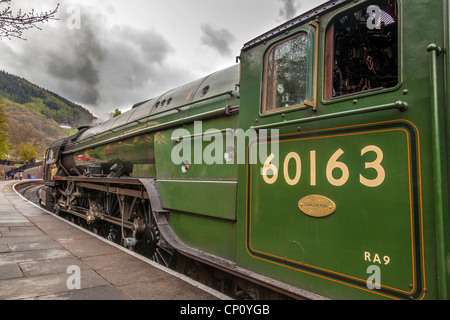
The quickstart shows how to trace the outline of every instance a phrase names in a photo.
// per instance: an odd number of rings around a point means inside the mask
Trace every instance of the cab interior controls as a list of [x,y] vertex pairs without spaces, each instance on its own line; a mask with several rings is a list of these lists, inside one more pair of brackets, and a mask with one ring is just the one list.
[[350,95],[387,88],[395,87],[398,83],[398,10],[396,1],[377,1],[374,5],[339,16],[328,28],[326,36],[326,69],[325,100],[329,100]]

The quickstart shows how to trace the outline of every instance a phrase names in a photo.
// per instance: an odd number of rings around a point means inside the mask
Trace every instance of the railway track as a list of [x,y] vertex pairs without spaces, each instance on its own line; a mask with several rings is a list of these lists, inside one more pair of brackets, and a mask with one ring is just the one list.
[[23,182],[25,183],[21,183],[16,186],[16,191],[18,192],[24,197],[30,201],[34,203],[39,205],[39,196],[38,192],[41,187],[39,183],[37,182]]

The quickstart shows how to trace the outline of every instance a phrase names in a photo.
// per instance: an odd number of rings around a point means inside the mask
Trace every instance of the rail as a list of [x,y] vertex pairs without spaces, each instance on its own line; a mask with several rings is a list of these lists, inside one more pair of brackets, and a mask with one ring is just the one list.
[[[235,92],[231,90],[224,92],[205,98],[194,101],[191,101],[187,103],[167,109],[161,109],[160,111],[154,112],[153,113],[153,109],[152,109],[150,114],[148,115],[143,116],[137,119],[132,122],[131,123],[141,123],[142,120],[146,120],[150,117],[163,114],[168,112],[173,111],[181,112],[183,107],[191,106],[207,101],[224,96],[228,95],[232,98],[234,95],[235,97]],[[123,128],[129,125],[130,123],[126,123],[126,124],[110,130],[107,131],[109,132],[113,132],[113,130],[116,130],[120,128]],[[137,107],[143,104],[151,100],[148,100],[138,105]]]
[[216,110],[209,111],[195,115],[185,117],[171,121],[159,124],[153,125],[153,126],[141,129],[116,137],[97,142],[94,142],[88,145],[70,150],[63,152],[63,154],[69,154],[93,148],[115,142],[121,141],[130,138],[156,131],[166,129],[200,120],[204,120],[210,118],[222,116],[230,115],[239,111],[239,106],[227,106]]
[[440,122],[444,117],[439,106],[438,93],[437,57],[444,51],[437,45],[433,43],[428,46],[427,50],[429,54],[430,66],[431,105],[431,112],[432,148],[434,175],[434,183],[435,187],[434,196],[435,205],[437,258],[437,264],[439,295],[440,299],[447,300],[446,264],[445,243],[444,216],[444,209],[443,205],[444,199],[444,181],[443,183],[444,172],[441,161],[443,156],[442,151],[443,147],[445,151],[445,145],[440,138],[443,127]]
[[347,111],[339,112],[336,113],[297,119],[279,122],[263,125],[250,127],[255,130],[268,129],[272,128],[292,125],[325,120],[337,118],[341,117],[350,116],[367,113],[380,111],[393,109],[397,109],[401,111],[406,111],[409,107],[408,103],[403,101],[397,101],[397,102],[381,105]]

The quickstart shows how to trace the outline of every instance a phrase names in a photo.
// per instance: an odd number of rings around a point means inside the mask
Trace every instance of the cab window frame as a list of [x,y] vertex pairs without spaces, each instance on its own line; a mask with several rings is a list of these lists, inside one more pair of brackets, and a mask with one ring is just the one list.
[[[274,42],[265,50],[263,58],[263,67],[260,115],[262,116],[266,116],[292,110],[301,110],[311,108],[315,108],[317,104],[318,78],[319,34],[319,26],[317,22],[311,21],[308,29],[303,28],[285,37]],[[275,48],[301,36],[304,36],[305,46],[305,62],[306,66],[305,83],[305,98],[302,103],[295,104],[277,108],[276,105],[269,107],[268,97],[269,89],[276,90],[276,82],[275,85],[269,80],[269,58]]]

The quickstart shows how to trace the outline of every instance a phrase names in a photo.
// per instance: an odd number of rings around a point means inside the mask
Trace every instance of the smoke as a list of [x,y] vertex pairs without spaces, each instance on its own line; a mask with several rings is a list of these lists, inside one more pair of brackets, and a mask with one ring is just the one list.
[[29,30],[26,35],[27,41],[22,40],[0,41],[0,49],[2,56],[0,67],[10,73],[15,74],[84,106],[100,118],[104,118],[110,110],[130,107],[134,103],[151,98],[167,90],[174,78],[186,81],[190,78],[190,73],[171,64],[168,59],[174,50],[164,36],[152,29],[142,30],[124,25],[112,25],[107,19],[106,8],[85,6],[79,7],[79,21],[73,22],[74,18],[67,4],[60,7],[58,21],[49,22],[39,30]]
[[69,29],[63,28],[53,35],[57,38],[63,37],[67,39],[71,39],[71,41],[56,41],[61,45],[56,48],[49,48],[43,52],[46,60],[45,67],[49,74],[64,83],[66,91],[72,83],[77,83],[78,92],[76,95],[78,101],[83,104],[96,105],[101,95],[98,86],[101,79],[101,67],[108,53],[107,48],[98,37],[96,30],[100,30],[90,16],[86,15],[83,22],[83,32],[76,32],[73,34],[69,34]]
[[289,20],[293,18],[297,15],[297,12],[300,7],[300,5],[296,5],[296,0],[280,0],[278,1],[282,2],[283,6],[279,11],[279,16],[284,20]]
[[203,24],[201,28],[203,35],[201,38],[201,42],[207,46],[211,47],[223,56],[228,56],[232,55],[233,51],[232,52],[231,44],[236,40],[234,35],[226,29],[219,29],[215,30],[211,25],[207,24]]

